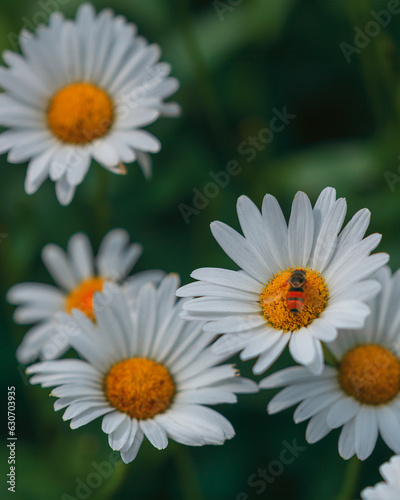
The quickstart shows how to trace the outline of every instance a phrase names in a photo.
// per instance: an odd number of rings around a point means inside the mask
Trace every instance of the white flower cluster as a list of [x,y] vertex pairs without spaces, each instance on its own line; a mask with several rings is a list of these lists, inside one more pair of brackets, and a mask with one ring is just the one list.
[[[400,272],[391,274],[386,253],[371,254],[382,238],[378,233],[365,237],[371,215],[367,209],[359,210],[343,228],[347,206],[332,187],[322,190],[314,206],[303,192],[296,193],[288,223],[276,199],[267,193],[260,209],[246,196],[239,197],[237,211],[243,235],[221,222],[211,224],[213,236],[239,269],[201,268],[191,274],[196,281],[179,288],[179,277],[156,269],[128,276],[141,254],[141,244],[131,244],[128,232],[115,228],[105,236],[95,257],[88,236],[79,232],[69,239],[67,252],[52,243],[43,249],[42,258],[58,287],[36,283],[17,284],[8,291],[8,301],[18,306],[13,317],[17,323],[33,324],[16,352],[19,361],[29,365],[30,383],[53,388],[55,410],[62,409],[73,430],[102,416],[102,430],[107,434],[111,448],[120,451],[124,463],[134,460],[145,436],[158,450],[166,447],[169,439],[191,446],[220,445],[235,435],[231,424],[209,405],[237,402],[237,394],[284,387],[267,405],[271,415],[296,405],[294,422],[309,420],[305,436],[310,444],[320,440],[334,429],[341,428],[338,449],[344,460],[356,455],[363,461],[372,454],[379,436],[396,454],[400,454]],[[97,15],[90,4],[80,5],[75,21],[65,20],[60,13],[51,14],[48,26],[41,26],[33,36],[20,35],[22,55],[6,51],[3,56],[8,68],[0,68],[0,124],[8,129],[0,135],[0,153],[8,152],[9,163],[29,162],[25,185],[26,193],[33,194],[48,177],[55,183],[58,201],[67,206],[87,173],[93,159],[112,172],[126,174],[125,164],[137,160],[146,176],[152,174],[149,153],[160,151],[160,141],[142,128],[163,116],[179,115],[178,105],[163,102],[180,87],[168,64],[159,62],[160,48],[137,35],[136,27],[107,9]],[[243,360],[256,358],[253,373],[259,376],[273,365],[287,347],[297,365],[275,372],[258,383],[240,376],[234,365],[225,363],[235,353]],[[386,482],[362,492],[363,500],[399,499],[399,456],[380,468]],[[79,357],[60,359],[71,347]]]

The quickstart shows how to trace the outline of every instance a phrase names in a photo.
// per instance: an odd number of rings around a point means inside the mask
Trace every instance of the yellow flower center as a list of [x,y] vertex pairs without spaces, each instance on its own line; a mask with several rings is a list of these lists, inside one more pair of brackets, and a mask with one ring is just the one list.
[[362,403],[369,405],[381,405],[389,402],[397,396],[400,392],[400,360],[389,350],[379,345],[372,344],[359,346],[348,352],[344,357],[340,365],[339,372],[339,381],[344,391]]
[[47,114],[47,119],[49,126],[55,135],[65,143],[78,144],[88,143],[107,134],[113,122],[114,116],[114,106],[110,98],[106,92],[92,84],[83,82],[69,85],[61,89],[55,94],[50,103]]
[[[263,316],[270,325],[277,329],[289,332],[299,329],[308,325],[319,316],[326,306],[329,298],[329,294],[327,285],[321,274],[306,268],[290,268],[274,275],[266,285],[262,291],[259,299]],[[292,278],[294,271],[301,271],[304,276],[304,282],[300,285],[297,281]]]
[[167,410],[171,404],[175,393],[175,384],[170,374],[166,368],[160,364],[152,360],[138,357],[125,360],[118,363],[111,368],[105,379],[105,393],[111,405],[120,411],[128,414],[130,417],[138,419],[148,419]]
[[78,287],[69,294],[66,298],[65,308],[68,313],[71,313],[74,308],[79,309],[88,316],[91,320],[95,320],[93,297],[94,293],[98,291],[101,292],[103,288],[105,281],[103,278],[98,277],[94,277],[80,283]]

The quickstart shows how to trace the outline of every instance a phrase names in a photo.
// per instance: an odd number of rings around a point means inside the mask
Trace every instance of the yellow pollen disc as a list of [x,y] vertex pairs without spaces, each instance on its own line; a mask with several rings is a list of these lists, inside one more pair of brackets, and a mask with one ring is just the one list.
[[91,320],[95,319],[93,305],[93,296],[95,292],[101,292],[105,281],[103,278],[95,277],[81,282],[78,287],[69,294],[66,299],[65,309],[69,313],[71,313],[73,309],[77,308],[87,315]]
[[130,417],[138,419],[148,419],[167,410],[171,404],[175,393],[175,384],[170,374],[166,368],[160,364],[152,360],[138,357],[125,360],[118,363],[111,368],[105,379],[105,393],[111,405],[120,411],[128,414]]
[[[325,280],[320,273],[311,270],[307,268],[290,268],[274,275],[265,286],[261,293],[259,301],[262,309],[262,313],[266,321],[274,328],[288,332],[297,330],[308,325],[319,316],[326,306],[329,298],[328,288]],[[304,294],[301,296],[304,300],[302,310],[297,313],[293,312],[288,308],[287,299],[288,293],[290,286],[288,282],[291,275],[297,269],[302,269],[306,274],[306,281],[303,287]]]
[[74,83],[63,88],[55,94],[50,103],[47,113],[47,118],[48,124],[53,133],[64,142],[74,144],[81,144],[88,143],[107,134],[113,122],[114,114],[114,107],[110,98],[106,92],[90,83]]
[[340,365],[339,372],[339,381],[344,391],[362,403],[369,405],[381,405],[389,402],[400,394],[400,360],[389,350],[379,345],[370,344],[357,347],[347,353],[344,357]]

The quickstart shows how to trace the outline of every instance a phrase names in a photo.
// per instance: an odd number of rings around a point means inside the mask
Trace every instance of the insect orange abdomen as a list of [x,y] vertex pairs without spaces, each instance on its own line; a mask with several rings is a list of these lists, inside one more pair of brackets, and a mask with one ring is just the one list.
[[305,299],[305,293],[302,287],[290,287],[287,293],[286,301],[289,311],[295,314],[297,314],[301,312],[303,308]]

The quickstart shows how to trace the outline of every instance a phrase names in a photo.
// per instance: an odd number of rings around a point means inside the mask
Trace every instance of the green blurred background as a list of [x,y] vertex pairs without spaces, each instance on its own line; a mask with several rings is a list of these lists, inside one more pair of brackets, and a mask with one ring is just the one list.
[[[176,98],[184,110],[180,119],[161,119],[148,129],[162,140],[163,150],[154,157],[154,178],[147,183],[137,165],[129,166],[126,178],[114,176],[94,164],[69,209],[61,207],[55,199],[54,184],[48,180],[32,198],[23,189],[26,165],[8,165],[4,154],[0,159],[0,233],[8,234],[0,243],[1,293],[3,298],[9,286],[22,281],[52,282],[39,259],[42,247],[50,241],[65,246],[70,235],[79,230],[88,234],[96,251],[101,238],[110,228],[125,227],[146,249],[136,269],[159,268],[180,273],[183,283],[190,281],[189,272],[201,266],[234,267],[210,235],[209,223],[218,218],[238,228],[235,207],[237,196],[247,193],[259,206],[266,191],[277,196],[287,215],[295,192],[303,189],[314,203],[322,188],[334,185],[339,195],[347,198],[349,216],[365,206],[373,212],[370,231],[384,234],[379,250],[390,252],[393,271],[400,265],[399,199],[400,195],[400,85],[400,14],[394,14],[385,29],[371,30],[376,35],[360,39],[364,47],[345,59],[342,42],[354,45],[355,26],[364,32],[367,23],[374,20],[370,10],[388,9],[388,1],[239,0],[206,1],[164,0],[95,0],[97,10],[108,6],[137,24],[142,35],[162,46],[163,60],[173,63],[173,73],[182,83]],[[264,411],[273,392],[264,391],[255,396],[240,396],[238,405],[217,408],[233,422],[238,436],[221,447],[186,448],[172,443],[161,453],[145,443],[135,461],[128,466],[117,466],[113,476],[89,493],[90,499],[181,499],[185,498],[219,500],[335,499],[347,465],[337,453],[338,431],[313,446],[305,444],[305,424],[293,424],[292,409],[271,417]],[[17,409],[17,499],[29,500],[89,497],[76,496],[77,478],[85,482],[95,470],[92,464],[107,461],[111,451],[98,421],[73,432],[53,409],[48,390],[29,386],[15,358],[15,349],[27,329],[12,324],[12,307],[1,301],[0,369],[2,389],[1,432],[3,437],[6,427],[6,386],[16,385]],[[12,41],[26,22],[44,22],[46,8],[55,1],[0,1],[0,49],[13,49]],[[193,208],[194,188],[202,192],[211,179],[210,172],[219,173],[232,160],[238,161],[241,171],[186,224],[179,207],[183,204]],[[252,475],[278,458],[285,442],[294,440],[306,449],[263,491],[262,483],[250,484]],[[252,161],[243,143],[270,126],[270,120],[285,108],[295,116],[268,144],[262,145]],[[380,441],[372,457],[364,463],[358,490],[379,480],[378,466],[393,454]],[[60,10],[72,18],[80,2],[63,0]],[[7,452],[4,439],[0,450],[2,485],[4,489]],[[243,373],[250,376],[253,363],[236,360]],[[285,354],[272,370],[291,364]],[[121,487],[121,475],[127,473]]]

